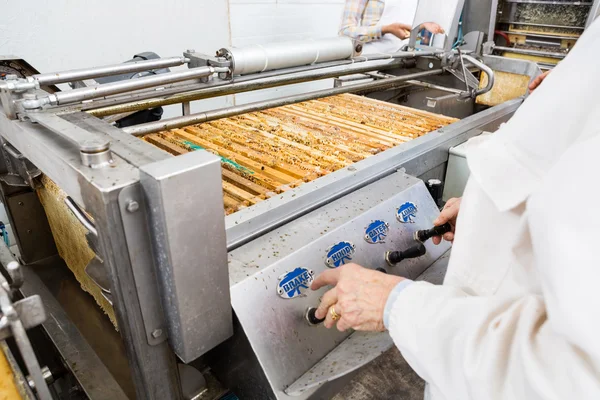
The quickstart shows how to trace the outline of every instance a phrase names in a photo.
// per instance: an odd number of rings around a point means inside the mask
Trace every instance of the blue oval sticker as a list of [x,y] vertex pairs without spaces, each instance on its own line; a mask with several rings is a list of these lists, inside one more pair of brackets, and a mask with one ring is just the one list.
[[369,243],[374,244],[379,243],[383,243],[389,232],[389,224],[384,221],[380,220],[375,220],[369,224],[365,231],[365,240]]
[[304,295],[304,291],[308,290],[314,279],[314,272],[305,268],[299,267],[282,275],[278,279],[277,292],[279,296],[285,299],[290,299]]
[[415,204],[411,202],[406,202],[399,207],[397,211],[397,218],[399,222],[406,223],[415,223],[414,219],[416,218],[417,208]]
[[328,249],[326,256],[325,263],[328,267],[333,268],[339,267],[349,261],[351,261],[353,256],[355,252],[355,247],[352,243],[343,241],[335,244]]

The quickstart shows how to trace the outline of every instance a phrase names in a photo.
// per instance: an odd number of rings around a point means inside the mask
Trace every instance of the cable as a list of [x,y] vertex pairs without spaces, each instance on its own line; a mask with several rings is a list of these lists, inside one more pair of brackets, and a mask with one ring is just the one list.
[[463,38],[463,32],[462,27],[463,15],[461,12],[461,16],[459,20],[458,29],[457,39],[455,43],[453,44],[452,48],[454,49],[463,44],[464,43]]

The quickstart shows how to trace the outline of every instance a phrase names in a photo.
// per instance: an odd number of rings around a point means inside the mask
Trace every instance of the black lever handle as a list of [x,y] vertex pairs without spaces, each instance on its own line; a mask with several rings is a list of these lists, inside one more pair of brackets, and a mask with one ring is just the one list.
[[442,225],[433,227],[433,228],[425,230],[420,230],[414,233],[414,239],[419,242],[423,243],[428,240],[434,236],[441,236],[446,233],[451,231],[453,227],[449,224],[451,223],[447,223]]
[[325,318],[321,319],[317,318],[315,314],[317,309],[318,308],[313,307],[309,308],[308,307],[306,314],[305,313],[305,318],[310,325],[317,325],[321,323],[325,320]]
[[394,266],[400,262],[405,259],[414,258],[420,257],[426,253],[426,247],[421,243],[420,243],[404,251],[400,251],[386,252],[385,257],[386,262],[391,266]]

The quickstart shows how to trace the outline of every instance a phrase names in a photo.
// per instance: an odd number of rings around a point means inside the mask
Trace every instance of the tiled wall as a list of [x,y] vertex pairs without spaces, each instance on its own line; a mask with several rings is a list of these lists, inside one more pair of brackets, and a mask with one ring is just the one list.
[[[230,26],[232,45],[237,46],[312,38],[335,37],[337,33],[345,0],[229,0]],[[296,85],[286,88],[276,88],[236,95],[236,103],[239,104],[257,101],[332,87],[332,80],[319,81]]]

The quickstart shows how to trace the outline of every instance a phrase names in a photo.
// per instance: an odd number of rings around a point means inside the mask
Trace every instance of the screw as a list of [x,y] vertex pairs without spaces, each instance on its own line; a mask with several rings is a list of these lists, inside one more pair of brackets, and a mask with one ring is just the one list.
[[32,233],[32,230],[27,230],[27,233],[30,234]]
[[126,209],[127,211],[132,213],[137,211],[139,208],[139,203],[135,201],[129,201],[126,207]]
[[20,201],[19,200],[18,205],[23,206],[24,204],[24,203]]
[[156,339],[156,338],[160,338],[158,337],[162,336],[162,329],[155,329],[152,333],[152,337]]

